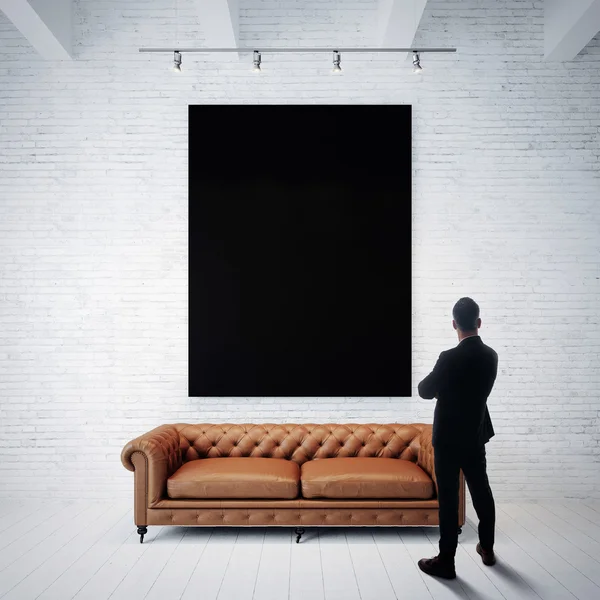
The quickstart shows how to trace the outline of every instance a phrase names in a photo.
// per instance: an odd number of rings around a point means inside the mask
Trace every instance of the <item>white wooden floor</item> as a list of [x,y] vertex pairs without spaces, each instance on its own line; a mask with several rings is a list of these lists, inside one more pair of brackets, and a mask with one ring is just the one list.
[[476,599],[561,599],[600,600],[600,501],[528,504],[502,503],[498,505],[496,550],[499,560],[494,568],[483,567],[476,552],[476,519],[471,507],[456,558],[458,579],[446,583],[420,574],[415,561],[437,554],[438,529],[408,529],[308,529],[300,544],[296,544],[291,529],[220,529],[151,527],[142,546],[133,524],[131,503],[55,502],[0,500],[0,599],[5,600],[54,599],[101,600],[176,600],[301,600]]

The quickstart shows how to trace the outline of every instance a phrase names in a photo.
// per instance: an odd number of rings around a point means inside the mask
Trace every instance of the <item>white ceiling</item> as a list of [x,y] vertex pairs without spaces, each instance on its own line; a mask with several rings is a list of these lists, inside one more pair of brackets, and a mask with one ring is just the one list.
[[[0,0],[0,8],[45,60],[67,60],[71,58],[72,0]],[[545,46],[544,51],[546,60],[561,61],[571,61],[600,30],[600,0],[545,0],[544,9]],[[428,0],[378,0],[378,25],[376,45],[384,47],[411,47]],[[206,45],[210,47],[237,47],[239,39],[239,0],[195,0],[203,30]]]
[[545,60],[564,61],[571,61],[591,41],[600,30],[600,0],[545,0],[544,8],[545,12],[544,17]]

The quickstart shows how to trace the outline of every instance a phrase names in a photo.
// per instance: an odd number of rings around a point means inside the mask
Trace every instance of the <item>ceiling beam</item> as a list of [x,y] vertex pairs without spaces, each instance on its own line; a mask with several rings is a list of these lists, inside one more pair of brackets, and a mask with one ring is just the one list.
[[29,0],[0,0],[0,9],[37,51],[44,60],[70,60],[72,49],[72,0]]
[[237,47],[239,40],[239,0],[196,0],[201,28],[202,28],[206,45],[219,47],[230,46]]
[[411,47],[427,2],[427,0],[379,0],[378,11],[378,20],[377,43],[383,47],[395,46],[398,47]]
[[545,0],[544,9],[544,27],[545,59],[549,61],[572,61],[600,30],[600,0]]

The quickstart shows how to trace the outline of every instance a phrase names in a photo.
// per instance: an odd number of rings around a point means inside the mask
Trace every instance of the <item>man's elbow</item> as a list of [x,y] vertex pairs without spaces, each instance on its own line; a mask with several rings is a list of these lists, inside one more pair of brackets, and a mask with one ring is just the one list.
[[418,392],[420,397],[424,399],[433,399],[436,395],[435,391],[430,390],[420,384],[418,386]]

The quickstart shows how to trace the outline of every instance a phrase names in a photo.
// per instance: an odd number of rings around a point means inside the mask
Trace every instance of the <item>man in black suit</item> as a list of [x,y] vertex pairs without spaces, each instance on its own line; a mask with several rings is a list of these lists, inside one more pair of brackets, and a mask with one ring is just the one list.
[[494,551],[495,506],[486,471],[485,444],[495,435],[487,407],[487,400],[496,379],[498,362],[497,352],[483,343],[478,333],[481,323],[478,304],[469,298],[461,298],[453,308],[453,327],[458,332],[459,345],[441,353],[433,370],[418,386],[419,395],[425,399],[437,398],[434,416],[432,440],[438,491],[440,530],[439,555],[433,558],[420,560],[418,564],[424,573],[450,579],[456,577],[454,561],[458,540],[458,513],[459,475],[462,468],[479,520],[479,541],[477,551],[486,565],[490,566],[495,563]]

